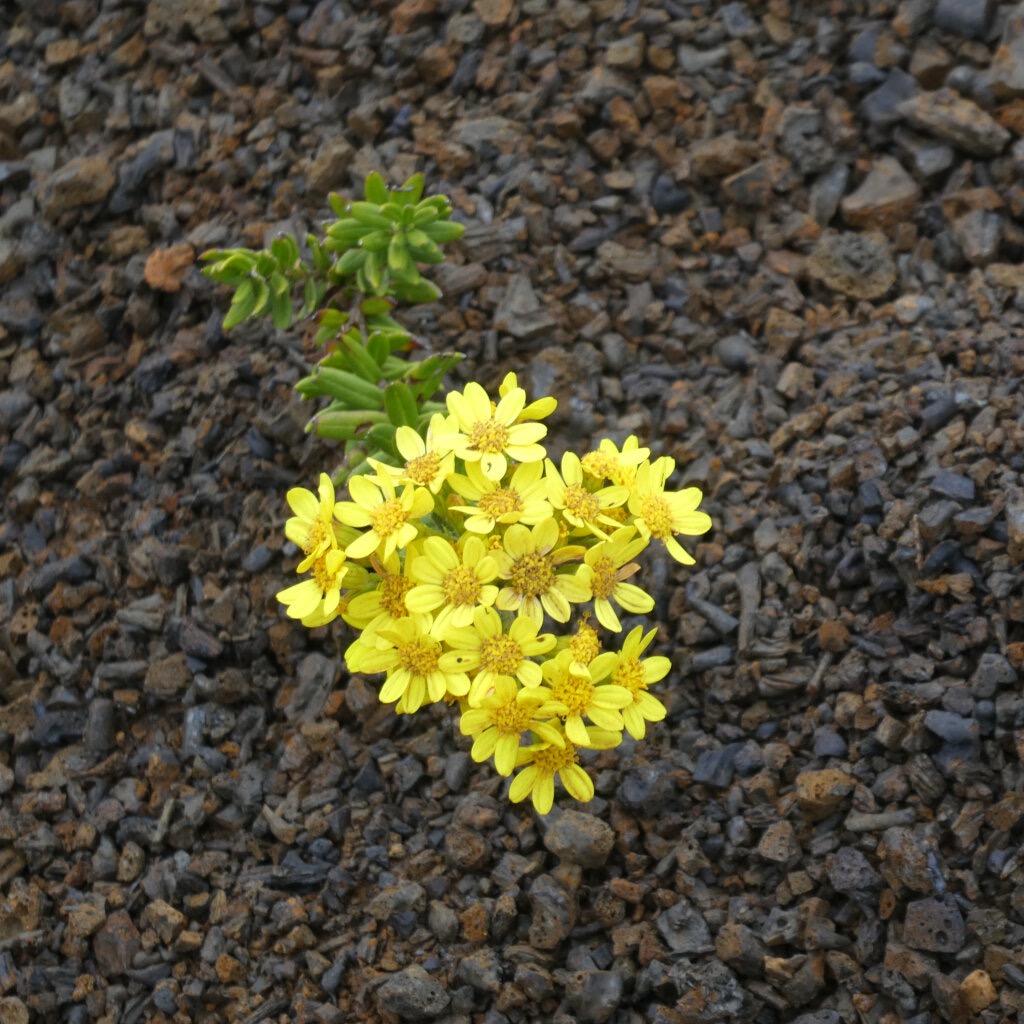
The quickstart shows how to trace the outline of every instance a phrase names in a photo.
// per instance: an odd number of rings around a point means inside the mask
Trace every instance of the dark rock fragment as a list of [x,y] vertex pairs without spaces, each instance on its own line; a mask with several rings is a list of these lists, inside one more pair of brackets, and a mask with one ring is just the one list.
[[902,931],[902,941],[911,948],[931,952],[952,954],[961,951],[966,940],[966,927],[959,909],[951,898],[941,899],[931,898],[913,902],[908,905]]
[[418,964],[414,964],[392,975],[377,989],[376,998],[381,1009],[407,1020],[426,1020],[439,1015],[449,1005],[450,997],[440,983]]
[[656,922],[658,931],[668,946],[673,952],[689,956],[709,952],[714,948],[708,926],[699,910],[688,900],[682,899],[676,904],[660,913]]

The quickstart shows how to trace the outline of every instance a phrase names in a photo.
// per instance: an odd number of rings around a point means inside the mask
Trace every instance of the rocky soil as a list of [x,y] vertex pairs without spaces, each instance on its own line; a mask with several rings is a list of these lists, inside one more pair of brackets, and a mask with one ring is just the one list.
[[[0,1022],[376,1022],[661,1024],[1017,1021],[1024,1010],[1024,699],[1019,684],[1024,655],[1024,6],[985,0],[651,0],[233,0],[18,0],[0,12]],[[446,300],[408,318],[429,345],[466,352],[459,376],[494,386],[508,368],[561,403],[551,431],[556,448],[634,433],[680,464],[676,484],[700,484],[716,528],[696,546],[693,571],[652,556],[646,582],[658,592],[659,648],[676,666],[660,693],[671,713],[643,742],[590,758],[597,798],[544,820],[504,799],[502,779],[472,762],[445,712],[398,718],[376,701],[375,681],[343,673],[344,630],[302,631],[273,600],[297,561],[282,532],[287,487],[312,486],[333,450],[302,432],[309,411],[291,390],[313,354],[307,333],[218,327],[228,298],[198,273],[196,253],[317,225],[329,190],[349,190],[375,167],[396,183],[421,168],[433,190],[449,193],[468,231],[439,275]]]

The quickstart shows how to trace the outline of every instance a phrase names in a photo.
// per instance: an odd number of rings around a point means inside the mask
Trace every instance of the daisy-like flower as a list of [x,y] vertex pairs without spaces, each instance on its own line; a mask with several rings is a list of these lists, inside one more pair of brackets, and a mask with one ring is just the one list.
[[593,597],[595,614],[600,624],[610,630],[617,632],[623,628],[612,603],[614,601],[627,612],[640,614],[648,612],[654,607],[654,599],[639,586],[625,582],[641,568],[632,559],[647,546],[647,541],[631,527],[624,527],[615,531],[610,538],[587,550],[579,575],[589,586]]
[[666,456],[639,467],[629,498],[628,507],[641,534],[645,539],[653,537],[662,541],[671,556],[682,564],[695,565],[695,559],[684,550],[673,535],[699,536],[709,531],[712,525],[711,517],[697,509],[703,495],[699,488],[691,487],[675,492],[665,491],[664,485],[675,469],[675,460]]
[[428,488],[435,496],[454,471],[454,455],[451,450],[440,443],[439,438],[452,432],[456,429],[442,413],[435,413],[431,419],[425,440],[414,428],[404,425],[398,427],[395,433],[395,444],[405,463],[400,467],[391,466],[373,459],[368,460],[379,475],[387,474],[398,484],[411,484]]
[[475,610],[480,607],[491,607],[498,593],[498,587],[492,584],[498,573],[496,560],[487,553],[487,543],[479,536],[467,535],[458,550],[442,537],[428,537],[422,544],[422,554],[412,561],[411,576],[417,585],[406,596],[406,605],[413,614],[436,613],[432,631],[437,638],[444,639],[448,626],[465,627],[472,625]]
[[482,699],[476,707],[471,707],[462,714],[460,724],[461,734],[475,736],[470,756],[477,762],[486,761],[493,753],[496,770],[503,776],[509,776],[515,767],[522,734],[530,730],[541,740],[554,746],[563,746],[564,740],[558,725],[548,720],[553,718],[554,712],[541,694],[534,690],[520,689],[509,676],[501,676],[497,680],[492,693]]
[[387,672],[387,677],[380,693],[380,702],[388,704],[398,702],[396,710],[402,713],[413,713],[426,703],[439,701],[448,697],[462,697],[469,691],[469,679],[465,672],[442,669],[439,663],[442,653],[441,644],[422,628],[422,621],[407,617],[378,632],[381,646],[371,649],[357,641],[346,650],[346,663],[350,671],[366,673]]
[[477,534],[491,534],[498,524],[507,525],[519,522],[532,526],[552,516],[552,507],[545,498],[545,484],[543,480],[543,466],[540,461],[517,466],[507,484],[489,479],[477,463],[470,462],[466,466],[466,474],[453,474],[448,483],[459,496],[474,503],[473,505],[451,505],[450,508],[467,516],[463,524],[465,529]]
[[596,483],[602,483],[607,480],[617,485],[630,487],[635,477],[638,467],[646,461],[651,453],[649,448],[639,446],[638,437],[631,435],[624,441],[621,452],[612,440],[606,438],[601,441],[597,449],[587,453],[581,458],[581,464],[585,474]]
[[537,442],[546,435],[547,427],[535,421],[519,422],[526,405],[526,393],[519,387],[510,388],[497,404],[493,405],[485,390],[477,382],[470,382],[463,392],[449,392],[446,399],[448,408],[455,421],[458,432],[439,439],[441,443],[450,445],[455,454],[465,462],[479,462],[484,475],[491,480],[500,481],[505,475],[509,457],[521,463],[539,462],[545,457],[545,449]]
[[530,529],[520,524],[509,526],[503,539],[503,549],[495,553],[499,575],[506,583],[497,596],[496,606],[499,610],[516,612],[534,620],[538,626],[542,626],[545,612],[558,622],[569,621],[572,603],[582,603],[590,598],[589,588],[578,578],[578,567],[570,572],[556,573],[558,566],[581,557],[586,550],[581,545],[563,545],[558,525],[553,519],[547,519]]
[[348,545],[347,553],[350,558],[366,558],[376,553],[386,559],[395,551],[405,547],[417,537],[418,531],[415,521],[432,511],[434,504],[432,494],[424,487],[406,486],[399,495],[389,476],[372,478],[362,475],[350,477],[348,488],[353,501],[338,502],[334,510],[335,517],[343,524],[358,528],[371,527]]
[[474,676],[468,698],[471,706],[475,705],[495,688],[499,679],[506,677],[516,680],[527,688],[539,687],[543,681],[541,666],[530,658],[546,654],[555,647],[556,639],[552,634],[538,635],[539,625],[531,619],[520,616],[515,618],[505,632],[499,614],[492,608],[480,608],[475,611],[471,627],[447,629],[445,640],[450,650],[442,655],[441,664],[445,669],[462,670]]
[[321,473],[318,488],[319,495],[315,495],[306,488],[298,487],[290,489],[285,496],[294,514],[285,523],[285,535],[304,552],[305,557],[295,571],[302,573],[306,571],[331,548],[339,547],[341,528],[334,522],[333,515],[336,502],[335,491],[331,478],[325,473]]
[[[544,419],[557,408],[557,400],[549,396],[545,396],[530,403],[524,407],[518,418],[519,422]],[[514,372],[508,372],[499,387],[499,397],[503,398],[512,391],[519,388],[517,376]]]
[[[371,555],[371,561],[376,578],[370,578],[367,586],[349,599],[343,613],[345,622],[362,632],[362,638],[372,645],[373,638],[380,629],[393,625],[397,620],[408,617],[414,617],[406,602],[406,597],[415,585],[410,573],[411,564],[419,552],[419,544],[414,542],[405,549],[404,567],[397,551],[382,561]],[[431,620],[428,616],[425,628],[429,629]]]
[[573,654],[566,649],[544,663],[542,670],[547,686],[539,689],[556,705],[563,720],[566,736],[574,745],[586,747],[591,746],[589,731],[583,720],[587,718],[600,730],[613,731],[622,729],[623,721],[620,710],[632,702],[632,693],[624,687],[614,683],[597,683],[591,677],[572,670]]
[[310,617],[333,617],[341,602],[341,588],[350,567],[345,558],[345,553],[336,547],[331,547],[312,561],[308,558],[301,564],[312,570],[312,576],[279,592],[276,599],[285,605],[288,617],[301,620]]
[[624,486],[613,485],[592,490],[585,485],[584,474],[580,458],[574,452],[566,452],[561,459],[561,473],[550,459],[545,460],[546,474],[545,478],[547,497],[553,507],[559,510],[567,523],[576,528],[588,530],[600,538],[607,538],[607,533],[601,526],[618,527],[619,521],[607,514],[607,510],[622,507],[629,497],[629,489]]
[[650,685],[663,679],[671,669],[671,660],[663,655],[642,659],[641,655],[654,639],[657,631],[653,628],[645,634],[642,626],[637,626],[628,634],[620,651],[600,655],[590,667],[597,678],[610,677],[611,683],[627,690],[632,696],[632,701],[621,710],[622,719],[627,730],[634,739],[642,739],[646,731],[646,722],[662,721],[667,713],[664,705],[647,690]]
[[[562,747],[543,742],[520,748],[517,764],[526,766],[513,780],[509,790],[510,801],[519,803],[530,796],[535,810],[544,816],[551,810],[554,799],[554,779],[556,774],[568,793],[576,800],[584,803],[592,799],[594,792],[593,782],[579,763],[576,746],[567,740]],[[611,749],[621,742],[621,733],[591,730],[591,749]]]

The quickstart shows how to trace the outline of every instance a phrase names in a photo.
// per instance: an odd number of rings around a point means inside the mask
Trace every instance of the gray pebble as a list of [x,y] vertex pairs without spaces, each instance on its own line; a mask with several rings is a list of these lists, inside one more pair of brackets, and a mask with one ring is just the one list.
[[698,909],[686,899],[682,900],[659,914],[656,924],[659,933],[672,952],[689,956],[710,952],[713,948],[710,931],[706,922]]
[[747,369],[756,359],[756,349],[751,339],[743,333],[736,333],[720,339],[715,346],[715,351],[722,365],[729,369],[739,372]]
[[557,816],[548,826],[543,839],[546,848],[567,863],[576,864],[586,868],[600,867],[604,865],[614,845],[615,833],[607,823],[591,814],[567,809]]
[[926,712],[924,719],[925,726],[929,731],[950,743],[958,744],[969,743],[977,740],[979,736],[979,728],[977,722],[972,719],[968,719],[949,711],[933,709]]
[[623,991],[623,978],[615,971],[595,970],[578,972],[567,982],[567,992],[569,1003],[580,1024],[603,1024],[614,1015],[622,999]]
[[413,964],[388,978],[377,991],[376,996],[380,1008],[408,1020],[426,1020],[438,1015],[449,1005],[450,997],[438,981],[417,964]]

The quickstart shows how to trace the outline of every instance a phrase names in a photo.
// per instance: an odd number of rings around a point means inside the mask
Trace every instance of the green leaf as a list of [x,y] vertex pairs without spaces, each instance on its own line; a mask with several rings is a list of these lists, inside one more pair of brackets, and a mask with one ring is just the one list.
[[332,210],[338,218],[346,217],[348,202],[340,195],[332,192],[328,196],[328,203]]
[[266,281],[261,278],[253,278],[256,294],[255,306],[252,315],[261,315],[267,307],[271,294],[269,286]]
[[364,316],[371,316],[387,314],[394,308],[394,301],[385,296],[371,296],[363,300],[360,304],[360,310]]
[[293,268],[299,257],[298,247],[294,240],[289,236],[282,235],[274,239],[271,244],[271,252],[281,270],[289,270]]
[[421,199],[424,187],[424,175],[419,172],[410,177],[399,189],[394,191],[393,196],[395,201],[403,204],[417,204]]
[[386,386],[384,390],[384,406],[390,420],[396,427],[405,425],[415,427],[419,416],[419,411],[415,397],[409,387],[404,382],[396,381]]
[[303,289],[303,303],[300,309],[300,317],[306,317],[310,315],[316,307],[319,300],[317,287],[315,281],[311,278],[306,279]]
[[375,424],[367,431],[365,436],[368,444],[376,448],[380,454],[388,456],[385,461],[389,462],[400,457],[395,440],[396,428],[392,423],[386,424]]
[[379,204],[383,204],[389,201],[389,192],[386,183],[381,175],[376,171],[372,171],[367,175],[364,185],[364,194],[367,202]]
[[293,311],[291,296],[287,292],[280,295],[274,295],[271,304],[271,310],[274,327],[278,330],[286,330],[292,325]]
[[432,282],[422,279],[414,284],[408,284],[401,282],[396,282],[394,289],[395,296],[400,300],[413,305],[427,303],[435,301],[441,296],[442,291]]
[[246,280],[237,288],[228,311],[223,321],[223,330],[230,330],[253,314],[256,304],[256,290],[255,283],[251,278]]

